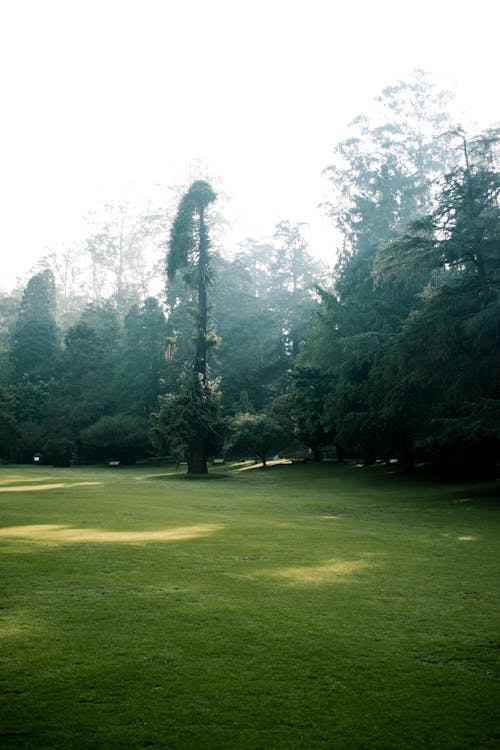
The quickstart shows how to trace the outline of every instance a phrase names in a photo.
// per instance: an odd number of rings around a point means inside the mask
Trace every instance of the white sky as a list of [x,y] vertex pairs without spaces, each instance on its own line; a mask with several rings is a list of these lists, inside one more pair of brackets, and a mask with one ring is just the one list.
[[275,224],[282,219],[310,222],[313,251],[331,260],[335,247],[334,233],[318,209],[324,187],[321,172],[331,161],[334,147],[347,133],[347,125],[355,115],[369,112],[374,96],[418,66],[435,74],[437,82],[455,91],[460,105],[484,127],[499,119],[498,100],[500,3],[495,0],[420,0],[411,4],[401,0],[163,0],[0,0],[0,249],[0,288],[9,289],[46,251],[81,238],[82,217],[105,200],[148,193],[153,182],[171,186],[185,180],[190,165],[199,158],[231,199],[226,212],[233,224],[232,243],[246,237],[271,235]]

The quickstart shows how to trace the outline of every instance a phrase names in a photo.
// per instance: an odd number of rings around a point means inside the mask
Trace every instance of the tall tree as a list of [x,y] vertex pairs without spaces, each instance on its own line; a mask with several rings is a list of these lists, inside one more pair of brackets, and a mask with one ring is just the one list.
[[69,327],[77,322],[83,310],[90,300],[87,296],[85,288],[86,284],[86,270],[81,249],[77,244],[62,246],[52,251],[40,260],[39,265],[43,270],[50,269],[54,276],[57,305],[56,318],[59,328],[65,333]]
[[167,257],[167,275],[169,280],[173,280],[177,272],[182,271],[185,285],[192,294],[196,304],[194,341],[195,349],[193,364],[194,370],[200,374],[204,383],[207,377],[207,354],[209,346],[208,335],[208,290],[213,281],[208,223],[208,211],[216,196],[209,184],[200,180],[193,183],[181,200],[172,226]]
[[119,406],[115,385],[115,378],[118,356],[118,344],[120,332],[115,311],[111,305],[89,305],[84,312],[80,321],[69,329],[65,338],[65,347],[61,357],[55,382],[51,383],[50,404],[50,418],[54,434],[64,435],[66,439],[73,443],[73,451],[78,460],[85,457],[81,452],[80,432],[105,416],[113,414]]
[[392,243],[379,253],[377,266],[382,274],[404,277],[420,266],[432,264],[430,281],[421,291],[420,304],[415,306],[400,330],[397,344],[404,373],[403,382],[412,395],[411,401],[417,411],[413,418],[414,429],[422,446],[435,457],[464,466],[494,467],[500,445],[500,356],[500,209],[499,205],[500,187],[499,157],[500,131],[496,129],[471,139],[459,135],[462,160],[442,181],[436,207],[429,215],[424,227],[422,222],[412,225],[401,239]]
[[295,434],[310,450],[315,461],[321,461],[321,448],[334,442],[335,436],[334,425],[328,425],[325,416],[324,406],[331,387],[331,383],[328,373],[323,372],[317,367],[306,367],[298,365],[292,371],[292,385],[288,402]]
[[[262,279],[260,270],[255,271],[254,259],[250,252],[232,260],[219,259],[217,265],[218,284],[214,301],[214,315],[217,325],[217,331],[221,339],[213,366],[216,375],[222,379],[222,404],[225,415],[240,410],[235,406],[244,391],[250,407],[258,411],[268,406],[273,399],[281,393],[286,386],[288,363],[283,318],[277,312],[276,305],[271,306],[271,292],[268,287],[269,280]],[[268,253],[268,265],[273,257]]]
[[18,316],[13,332],[11,350],[16,378],[20,378],[25,374],[31,382],[48,381],[53,374],[56,361],[56,356],[59,350],[59,340],[55,317],[55,288],[54,277],[51,271],[47,269],[31,277],[23,293]]
[[215,372],[222,377],[222,402],[226,414],[239,409],[238,402],[242,393],[253,410],[267,409],[273,401],[289,388],[289,371],[307,335],[311,310],[317,305],[313,291],[314,285],[321,283],[323,270],[320,263],[314,262],[308,250],[307,225],[285,221],[278,223],[272,243],[261,243],[248,238],[232,260],[218,259],[216,268],[218,283],[214,299],[215,317],[221,341],[216,353]]
[[167,326],[164,313],[156,299],[150,297],[140,306],[134,305],[126,315],[124,321],[123,341],[121,347],[115,382],[120,410],[125,414],[141,416],[145,418],[156,408],[158,397],[161,391],[161,383],[165,373],[165,354],[167,343]]
[[401,227],[428,210],[433,196],[433,180],[445,172],[453,162],[452,139],[451,132],[454,126],[445,108],[451,95],[437,89],[425,72],[416,69],[409,79],[385,88],[377,99],[378,108],[372,117],[359,116],[351,124],[354,135],[337,145],[335,163],[324,170],[330,184],[330,196],[325,205],[344,237],[344,264],[355,253],[361,253],[375,249],[380,242],[393,238]]
[[[181,431],[186,447],[189,474],[207,474],[207,448],[209,440],[210,420],[203,419],[201,415],[212,414],[210,406],[212,395],[208,380],[208,351],[213,338],[209,329],[209,316],[208,293],[213,280],[212,265],[212,255],[209,236],[209,210],[216,197],[210,185],[201,179],[192,184],[181,200],[171,230],[167,260],[167,277],[171,282],[178,272],[182,272],[185,286],[191,297],[193,303],[194,333],[193,337],[194,349],[193,358],[180,383],[179,408],[183,416],[180,422],[197,421],[198,430],[186,430],[186,424]],[[194,419],[193,415],[198,415],[200,419]]]
[[[336,304],[325,307],[325,322],[340,347],[334,392],[329,400],[333,405],[338,440],[347,448],[359,447],[369,464],[379,452],[393,450],[402,457],[408,455],[408,433],[411,396],[409,389],[398,388],[398,375],[404,374],[405,368],[397,356],[398,348],[394,339],[407,317],[422,301],[416,297],[429,280],[433,265],[429,259],[403,276],[378,274],[379,253],[381,248],[398,239],[410,222],[422,219],[436,204],[435,179],[446,171],[452,156],[452,126],[445,108],[449,95],[436,89],[423,71],[415,71],[411,78],[384,89],[378,100],[380,111],[374,118],[360,117],[353,122],[357,134],[337,146],[337,162],[326,170],[333,189],[330,211],[344,237],[344,247],[336,271]],[[419,230],[421,242],[425,243],[425,226]]]
[[150,295],[150,287],[153,276],[154,250],[160,243],[160,238],[165,229],[165,216],[150,205],[135,206],[124,201],[106,205],[101,215],[93,214],[88,218],[92,230],[85,247],[90,266],[89,290],[92,301],[101,301],[107,296],[111,297],[118,311],[123,316],[132,304],[142,301]]
[[55,320],[55,287],[53,273],[47,269],[32,276],[24,290],[17,318],[11,332],[11,367],[9,368],[10,390],[17,428],[16,437],[12,445],[12,454],[15,459],[21,461],[32,460],[33,452],[42,450],[47,417],[49,386],[55,373],[60,351],[59,334]]
[[0,385],[0,461],[12,459],[12,447],[16,436],[15,413],[15,409],[14,400],[7,390]]
[[7,385],[12,379],[13,364],[11,355],[12,337],[12,333],[16,323],[19,310],[19,298],[13,294],[9,295],[0,292],[0,385]]
[[319,263],[314,261],[310,253],[308,239],[309,225],[303,222],[293,224],[287,220],[276,224],[274,236],[274,249],[271,266],[273,283],[270,300],[271,307],[281,320],[289,358],[295,359],[298,354],[304,334],[307,312],[311,305],[311,288],[321,282],[322,269]]

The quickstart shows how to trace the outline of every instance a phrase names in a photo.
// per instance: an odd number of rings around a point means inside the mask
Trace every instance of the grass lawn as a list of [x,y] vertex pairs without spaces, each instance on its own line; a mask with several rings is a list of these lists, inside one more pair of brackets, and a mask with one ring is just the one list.
[[330,465],[295,465],[243,471],[225,466],[209,479],[191,480],[166,468],[101,468],[1,467],[0,472],[0,542],[3,590],[0,602],[1,668],[0,747],[77,750],[81,748],[167,748],[171,750],[452,750],[500,748],[499,633],[500,482],[455,483],[423,477],[403,477],[385,470]]

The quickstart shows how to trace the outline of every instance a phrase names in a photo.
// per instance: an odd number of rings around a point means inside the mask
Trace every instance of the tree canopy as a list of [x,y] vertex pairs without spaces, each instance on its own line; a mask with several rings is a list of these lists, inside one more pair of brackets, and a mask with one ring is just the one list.
[[372,113],[354,119],[350,136],[334,147],[332,161],[324,170],[328,188],[323,206],[342,237],[332,268],[314,257],[307,223],[281,219],[267,238],[249,238],[234,248],[219,242],[215,190],[201,178],[182,191],[176,205],[114,203],[88,219],[88,236],[81,245],[48,252],[20,292],[0,295],[0,455],[3,460],[30,461],[35,452],[56,464],[117,459],[127,462],[166,454],[187,462],[189,473],[206,473],[209,456],[224,452],[258,456],[264,463],[273,452],[300,453],[320,460],[324,452],[365,461],[396,460],[408,471],[420,460],[489,473],[496,470],[500,441],[500,131],[496,127],[471,135],[451,119],[447,106],[451,95],[438,89],[423,70],[382,90]]

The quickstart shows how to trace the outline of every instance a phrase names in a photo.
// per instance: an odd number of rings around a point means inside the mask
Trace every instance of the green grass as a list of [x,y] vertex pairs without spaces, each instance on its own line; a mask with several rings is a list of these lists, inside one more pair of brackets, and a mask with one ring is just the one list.
[[499,496],[500,482],[456,484],[426,477],[406,478],[380,468],[298,465],[256,470],[216,469],[220,481],[189,481],[164,469],[53,469],[49,467],[3,467],[0,471],[0,544],[2,554],[0,747],[64,749],[93,748],[167,748],[171,750],[453,750],[499,748]]

